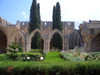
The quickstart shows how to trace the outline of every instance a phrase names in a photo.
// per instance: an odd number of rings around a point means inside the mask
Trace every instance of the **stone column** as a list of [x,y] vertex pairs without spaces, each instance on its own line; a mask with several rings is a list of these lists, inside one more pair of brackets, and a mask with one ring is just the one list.
[[26,34],[25,43],[25,49],[26,47],[25,51],[27,52],[31,50],[31,41],[28,34],[27,36]]
[[48,35],[45,35],[44,40],[44,51],[46,54],[49,50],[50,52],[50,46],[49,42]]
[[63,51],[65,51],[69,50],[69,46],[68,39],[69,39],[68,35],[64,35],[63,47]]

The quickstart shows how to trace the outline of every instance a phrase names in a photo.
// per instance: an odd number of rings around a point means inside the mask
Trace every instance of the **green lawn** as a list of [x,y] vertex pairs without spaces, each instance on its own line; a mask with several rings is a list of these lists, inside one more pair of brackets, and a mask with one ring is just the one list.
[[[72,61],[61,59],[59,56],[60,52],[48,52],[44,60],[42,61],[17,61],[7,60],[7,56],[5,56],[5,54],[0,55],[0,75],[23,75],[21,74],[26,75],[92,75],[96,74],[94,75],[99,75],[100,71],[100,61],[93,61],[95,60],[89,61]],[[68,53],[68,55],[66,55],[66,52],[65,54],[66,56],[70,56],[70,54],[73,58],[73,53]]]
[[48,52],[46,56],[44,61],[42,62],[49,62],[54,63],[52,62],[56,63],[63,62],[65,61],[59,57],[59,54],[61,53],[57,52]]

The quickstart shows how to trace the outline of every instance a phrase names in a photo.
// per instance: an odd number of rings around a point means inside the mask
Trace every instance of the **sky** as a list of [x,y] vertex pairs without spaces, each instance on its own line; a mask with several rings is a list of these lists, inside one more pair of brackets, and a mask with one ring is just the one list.
[[[74,21],[75,23],[75,27],[78,28],[79,24],[83,22],[82,21],[96,20],[100,20],[100,0],[38,0],[36,1],[40,3],[40,8],[41,20],[44,21],[52,21],[52,14],[53,6],[57,3],[55,2],[59,2],[61,7],[61,20],[64,21]],[[30,9],[32,1],[33,0],[0,0],[0,17],[4,18],[4,19],[13,24],[15,24],[17,20],[24,21],[29,21]]]

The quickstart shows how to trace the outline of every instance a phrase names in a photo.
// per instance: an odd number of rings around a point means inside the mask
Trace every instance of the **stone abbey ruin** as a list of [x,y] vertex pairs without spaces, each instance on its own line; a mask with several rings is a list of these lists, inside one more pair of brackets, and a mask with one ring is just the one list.
[[52,39],[54,34],[57,33],[62,37],[62,51],[66,51],[72,49],[74,49],[76,47],[81,47],[83,50],[88,52],[93,51],[99,51],[100,47],[99,44],[100,46],[100,21],[96,21],[84,22],[79,26],[79,30],[76,30],[74,26],[74,22],[68,22],[66,21],[62,22],[63,28],[62,32],[61,32],[57,29],[53,30],[52,27],[52,22],[50,21],[41,21],[41,29],[37,29],[32,32],[29,35],[29,23],[27,22],[23,22],[17,21],[17,23],[16,24],[12,24],[8,22],[0,17],[0,55],[1,53],[5,53],[7,52],[6,48],[13,42],[16,42],[21,44],[23,48],[23,52],[27,52],[31,50],[31,44],[32,40],[31,42],[32,37],[34,37],[35,33],[38,32],[39,32],[44,43],[43,44],[43,51],[46,52],[50,51],[50,45],[51,39]]

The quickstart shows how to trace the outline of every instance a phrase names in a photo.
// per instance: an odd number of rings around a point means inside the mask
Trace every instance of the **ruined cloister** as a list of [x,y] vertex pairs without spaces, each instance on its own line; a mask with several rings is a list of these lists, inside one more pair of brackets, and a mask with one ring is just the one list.
[[93,20],[95,21],[84,22],[81,24],[80,24],[79,28],[82,35],[82,36],[84,43],[84,51],[89,52],[91,52],[98,51],[96,52],[100,51],[100,21],[99,21]]
[[41,29],[37,29],[32,32],[29,34],[29,23],[27,22],[22,22],[18,21],[16,22],[18,23],[14,24],[9,23],[1,18],[0,25],[0,33],[3,35],[0,35],[0,48],[1,52],[0,50],[1,53],[5,53],[7,52],[6,49],[8,46],[9,45],[13,42],[19,42],[21,43],[23,48],[23,52],[27,52],[31,50],[31,41],[33,36],[34,38],[35,33],[38,32],[40,33],[41,37],[43,40],[44,41],[43,46],[43,51],[46,52],[50,51],[50,42],[54,34],[57,33],[61,36],[63,42],[62,45],[62,50],[65,51],[69,49],[69,45],[68,43],[69,37],[72,32],[76,32],[78,34],[75,29],[74,26],[74,22],[63,22],[63,28],[62,32],[57,29],[53,30],[52,27],[52,22],[48,21],[45,21],[41,22]]
[[[50,45],[51,39],[52,39],[54,34],[56,34],[56,33],[60,35],[62,39],[62,51],[66,51],[70,49],[69,43],[71,43],[70,39],[74,36],[74,37],[77,36],[76,38],[79,40],[74,39],[76,42],[77,46],[80,45],[80,41],[83,41],[82,46],[83,50],[88,52],[93,51],[99,51],[100,47],[99,44],[100,46],[100,31],[99,26],[100,28],[100,22],[98,21],[87,22],[80,24],[79,29],[79,31],[76,30],[74,26],[74,22],[67,22],[69,21],[62,22],[63,26],[63,28],[62,32],[57,29],[52,30],[52,22],[50,21],[42,21],[41,24],[41,29],[36,29],[32,32],[29,35],[29,23],[27,22],[23,22],[17,21],[17,23],[16,24],[12,24],[1,18],[0,19],[0,55],[1,53],[5,53],[7,52],[6,48],[8,48],[8,44],[9,45],[13,42],[20,42],[23,48],[23,52],[27,52],[31,50],[31,45],[32,39],[37,32],[40,33],[42,39],[44,43],[43,44],[43,52],[47,52],[50,51]],[[73,43],[73,40],[72,41]]]

